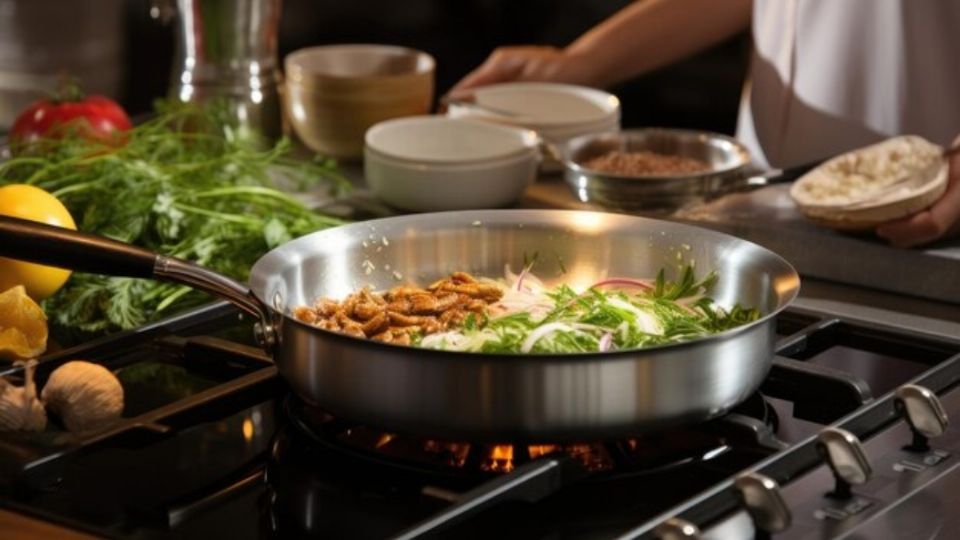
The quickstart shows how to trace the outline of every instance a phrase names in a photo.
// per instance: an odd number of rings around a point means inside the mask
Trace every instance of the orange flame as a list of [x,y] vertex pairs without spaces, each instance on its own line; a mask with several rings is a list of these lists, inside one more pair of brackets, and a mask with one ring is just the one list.
[[491,449],[487,457],[482,464],[481,468],[486,471],[495,472],[510,472],[513,468],[513,445],[494,445]]

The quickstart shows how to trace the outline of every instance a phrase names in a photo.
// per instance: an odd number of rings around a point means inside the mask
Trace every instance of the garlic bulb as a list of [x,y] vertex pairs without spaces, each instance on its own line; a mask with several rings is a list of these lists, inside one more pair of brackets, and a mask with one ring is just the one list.
[[83,432],[106,426],[120,416],[123,410],[123,389],[119,381],[112,372],[100,365],[84,361],[71,361],[62,365],[52,372],[42,392],[42,399],[51,412],[57,413],[70,432]]
[[33,377],[36,365],[36,359],[24,363],[25,383],[21,388],[12,384],[0,377],[0,431],[22,430],[35,431],[41,431],[45,429],[47,421],[47,416],[42,404],[36,397],[36,389]]

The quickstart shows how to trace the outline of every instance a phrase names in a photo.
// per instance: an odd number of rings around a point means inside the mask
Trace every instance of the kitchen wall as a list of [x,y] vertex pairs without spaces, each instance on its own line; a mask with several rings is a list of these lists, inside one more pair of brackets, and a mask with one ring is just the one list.
[[[328,43],[357,42],[394,43],[428,50],[438,60],[437,85],[440,94],[481,61],[496,45],[530,43],[564,45],[629,2],[620,0],[356,0],[285,0],[280,36],[281,55],[304,46]],[[613,89],[623,99],[625,126],[662,125],[706,128],[726,132],[733,132],[738,97],[746,67],[748,41],[743,35],[697,57]],[[133,114],[149,111],[153,99],[166,94],[173,52],[173,24],[163,25],[150,17],[150,0],[129,0],[99,4],[106,12],[100,31],[93,26],[77,40],[94,40],[99,31],[122,35],[119,45],[100,64],[83,66],[89,73],[76,74],[101,77],[105,68],[118,77],[116,94]],[[31,47],[56,46],[71,50],[76,47],[59,38],[63,32],[44,25],[41,17],[24,23],[12,18],[8,22],[21,28],[20,35],[31,37]],[[94,10],[87,2],[64,2],[60,0],[0,0],[0,24],[5,14],[25,13],[28,7]],[[45,75],[57,69],[51,64],[31,65],[25,56],[20,71],[36,70]],[[17,36],[9,33],[0,40],[0,59],[5,51],[15,51]]]

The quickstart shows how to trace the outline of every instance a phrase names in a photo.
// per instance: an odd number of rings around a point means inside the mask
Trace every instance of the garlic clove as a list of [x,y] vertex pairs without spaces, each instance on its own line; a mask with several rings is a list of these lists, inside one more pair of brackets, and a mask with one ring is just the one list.
[[123,411],[124,397],[123,389],[119,381],[113,373],[101,365],[84,361],[71,361],[62,365],[52,372],[41,394],[41,399],[48,409],[59,416],[70,432],[84,432],[105,427],[120,417]]
[[26,430],[31,431],[41,431],[45,429],[47,421],[47,416],[42,404],[36,397],[36,391],[33,376],[37,364],[36,360],[31,360],[25,363],[24,371],[25,375],[25,384],[21,387],[13,385],[0,377],[0,431]]

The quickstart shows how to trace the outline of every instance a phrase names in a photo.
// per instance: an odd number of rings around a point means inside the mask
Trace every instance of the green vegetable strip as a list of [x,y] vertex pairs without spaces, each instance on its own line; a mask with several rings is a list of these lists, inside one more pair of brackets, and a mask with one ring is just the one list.
[[[222,108],[160,103],[157,116],[129,132],[124,145],[116,149],[69,134],[64,138],[42,140],[27,153],[0,164],[0,184],[29,183],[51,192],[67,206],[82,231],[103,235],[199,263],[238,279],[247,280],[250,267],[266,251],[300,235],[343,223],[338,219],[316,213],[275,187],[279,179],[296,190],[327,182],[337,193],[348,186],[331,161],[305,161],[292,158],[290,141],[284,140],[265,150],[237,136],[238,131],[224,119]],[[46,312],[57,324],[89,331],[132,328],[210,299],[206,296],[178,285],[127,278],[114,278],[74,273],[65,288],[45,303]]]

